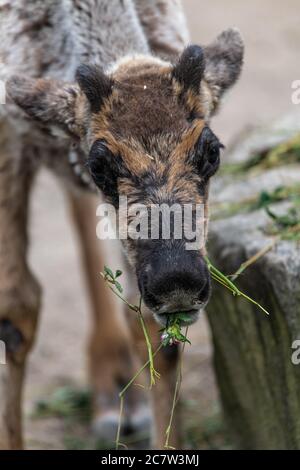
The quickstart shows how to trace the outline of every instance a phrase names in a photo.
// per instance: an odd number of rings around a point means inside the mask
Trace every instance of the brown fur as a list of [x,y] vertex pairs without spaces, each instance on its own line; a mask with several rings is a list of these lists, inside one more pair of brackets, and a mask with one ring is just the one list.
[[[1,5],[0,56],[5,65],[0,68],[0,80],[7,80],[8,99],[4,115],[0,115],[0,336],[9,342],[8,364],[0,370],[0,449],[22,448],[21,401],[23,376],[27,355],[34,341],[40,304],[40,289],[27,264],[27,206],[34,176],[42,162],[70,183],[80,186],[69,163],[70,142],[79,146],[78,155],[87,157],[95,141],[104,139],[112,155],[127,171],[127,176],[118,177],[117,193],[128,195],[131,201],[151,203],[173,198],[180,202],[205,202],[207,212],[208,183],[199,189],[202,178],[195,170],[189,158],[212,113],[216,110],[222,93],[234,83],[241,69],[243,48],[240,35],[232,29],[222,34],[212,45],[205,48],[193,47],[183,53],[187,60],[192,53],[195,66],[188,70],[189,61],[174,62],[188,40],[179,0],[125,0],[121,2],[85,0],[18,0]],[[92,231],[94,205],[90,201],[71,197],[74,219],[81,240],[94,312],[94,327],[89,350],[96,420],[102,424],[107,409],[112,409],[117,424],[118,418],[116,406],[120,384],[129,379],[135,359],[128,342],[130,335],[115,313],[111,299],[95,280],[101,261]],[[158,447],[163,446],[175,376],[175,363],[161,355],[158,359],[162,378],[154,393],[153,403],[156,425],[155,440]],[[89,61],[108,69],[108,76],[85,65],[75,80],[75,72],[80,62]],[[134,267],[138,250],[130,239],[123,242]],[[157,341],[157,327],[151,319],[153,339]],[[132,421],[135,417],[134,405],[126,417]],[[150,49],[167,60],[163,61],[150,55]],[[130,403],[141,403],[134,393]],[[175,435],[173,444],[179,443]]]
[[[204,115],[208,113],[203,107],[200,97],[191,91],[183,95],[182,86],[171,77],[171,67],[161,66],[151,63],[143,63],[139,60],[135,63],[129,62],[126,67],[122,65],[114,76],[115,83],[112,93],[101,108],[100,112],[92,116],[91,127],[93,140],[104,139],[114,155],[120,154],[124,163],[131,174],[138,176],[147,171],[152,171],[160,175],[164,167],[163,163],[168,160],[171,170],[170,176],[171,182],[176,172],[184,169],[185,163],[184,157],[191,151],[199,137],[204,124]],[[194,116],[193,121],[189,122],[190,115]]]

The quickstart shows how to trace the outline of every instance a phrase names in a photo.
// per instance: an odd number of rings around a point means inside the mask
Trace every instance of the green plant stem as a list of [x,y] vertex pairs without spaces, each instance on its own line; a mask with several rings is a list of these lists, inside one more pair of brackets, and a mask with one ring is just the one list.
[[234,296],[239,296],[243,297],[247,300],[255,305],[268,315],[269,315],[269,312],[257,302],[244,293],[238,289],[236,285],[226,276],[213,266],[207,256],[205,256],[205,260],[206,262],[212,278],[231,291]]
[[262,306],[256,301],[248,296],[242,292],[241,291],[238,295],[242,296],[243,297],[247,300],[252,303],[258,307],[265,313],[267,314],[265,315],[269,315],[269,312]]
[[[119,394],[119,397],[121,397],[125,394],[129,387],[133,384],[136,379],[147,367],[150,363],[150,359],[149,358],[145,364],[140,368],[128,383],[122,390]],[[163,346],[161,343],[159,346],[153,354],[153,358],[155,358],[155,357],[162,348]]]
[[[161,349],[164,346],[162,342],[154,353],[153,352],[152,346],[142,312],[142,297],[140,297],[139,306],[132,305],[116,290],[114,288],[116,276],[114,276],[111,270],[108,274],[102,272],[101,275],[108,286],[113,293],[132,310],[138,313],[140,321],[147,347],[149,359],[137,372],[122,390],[119,394],[120,401],[119,420],[116,438],[116,451],[121,446],[127,447],[120,442],[121,429],[122,425],[122,420],[124,408],[124,397],[126,392],[140,374],[149,366],[150,374],[150,390],[156,383],[156,378],[160,378],[160,374],[155,370],[154,363],[154,359],[156,355]],[[169,439],[176,405],[178,401],[180,387],[182,379],[182,375],[181,371],[182,367],[182,357],[185,345],[185,342],[183,345],[178,368],[178,374],[173,399],[169,424],[166,431],[166,447],[169,448]],[[188,328],[187,327],[186,333],[187,335]],[[105,271],[108,271],[107,267]]]
[[152,345],[151,343],[149,334],[143,317],[142,310],[142,296],[140,296],[140,298],[138,310],[140,320],[142,328],[146,342],[148,353],[149,360],[150,380],[150,388],[149,386],[150,390],[154,384],[155,385],[156,382],[156,378],[159,379],[160,375],[156,370],[154,366],[154,363],[153,358],[154,360]]
[[237,287],[229,280],[227,276],[226,276],[222,273],[216,268],[214,267],[210,261],[206,255],[205,260],[208,266],[210,272],[216,275],[216,277],[217,277],[224,281],[224,283],[228,285],[237,295],[239,291]]
[[[116,439],[116,449],[117,451],[120,445],[127,447],[120,443],[120,438],[122,422],[124,406],[124,396],[126,392],[129,388],[135,381],[140,374],[149,366],[150,362],[150,356],[148,360],[142,367],[141,367],[127,384],[121,391],[119,394],[120,401],[119,420]],[[152,355],[153,360],[155,357],[162,348],[163,346],[161,343],[156,350]]]
[[154,364],[153,357],[154,359],[152,347],[149,336],[143,316],[140,309],[139,310],[139,317],[142,328],[146,342],[148,353],[149,361],[150,381],[150,388],[149,386],[150,390],[154,384],[155,386],[156,380],[156,378],[159,379],[160,375],[156,370],[154,366]]
[[100,273],[104,280],[105,282],[106,280],[107,285],[112,292],[121,300],[132,310],[136,312],[138,311],[138,307],[132,304],[131,304],[118,292],[110,285],[110,282],[103,273]]
[[262,257],[274,247],[278,239],[279,238],[275,238],[272,242],[265,247],[260,250],[253,256],[246,261],[247,262],[242,263],[238,270],[231,276],[230,277],[232,281],[236,280],[239,276],[241,274],[250,266],[257,261]]
[[219,283],[229,290],[230,290],[233,295],[237,295],[236,294],[235,290],[232,290],[232,288],[226,284],[223,280],[216,276],[212,273],[211,272],[212,279],[216,280]]
[[120,437],[121,431],[122,421],[124,406],[124,396],[120,396],[119,394],[120,398],[120,402],[119,417],[117,433],[115,446],[116,450],[118,450],[120,445],[124,445],[121,443],[120,442]]
[[[165,432],[166,436],[166,440],[164,446],[167,449],[174,449],[173,447],[169,445],[171,430],[174,417],[175,409],[179,399],[179,394],[182,382],[182,361],[186,343],[183,343],[182,347],[179,361],[178,366],[178,371],[177,376],[174,393],[173,397],[172,404],[171,412],[169,422],[167,428]],[[185,336],[187,336],[188,331],[188,327],[187,327],[185,332]]]
[[149,358],[150,382],[150,389],[156,383],[156,379],[160,379],[160,374],[155,370],[153,360],[153,352],[151,343],[149,335],[142,313],[141,309],[142,301],[142,297],[140,297],[139,306],[136,306],[130,303],[118,292],[112,287],[111,283],[103,273],[100,273],[106,282],[111,291],[121,300],[132,310],[137,313],[138,313],[143,332],[146,342],[148,353]]

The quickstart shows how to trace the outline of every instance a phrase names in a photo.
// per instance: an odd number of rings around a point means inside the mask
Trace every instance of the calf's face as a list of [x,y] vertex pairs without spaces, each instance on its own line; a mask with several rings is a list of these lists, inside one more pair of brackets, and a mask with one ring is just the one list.
[[214,43],[207,47],[189,46],[179,58],[177,64],[171,64],[157,59],[141,56],[126,59],[121,62],[108,75],[95,66],[81,65],[77,72],[77,84],[65,84],[44,80],[21,80],[15,77],[8,84],[9,94],[27,113],[49,127],[60,126],[75,139],[79,139],[87,154],[88,167],[94,182],[117,211],[124,210],[120,203],[126,199],[126,218],[122,218],[127,234],[122,241],[126,254],[136,273],[141,294],[145,303],[153,312],[159,322],[165,325],[170,314],[186,312],[189,324],[196,320],[199,312],[207,303],[210,293],[210,277],[204,259],[207,230],[207,206],[209,180],[218,169],[222,145],[210,127],[210,118],[217,108],[222,93],[234,83],[239,76],[243,55],[243,45],[239,33],[234,30],[228,30],[220,35]]
[[[107,99],[99,111],[93,114],[91,120],[92,145],[89,154],[88,163],[93,179],[109,201],[119,210],[120,197],[126,198],[128,215],[125,221],[128,236],[122,240],[127,255],[136,272],[140,291],[144,301],[162,323],[166,322],[169,315],[176,312],[188,313],[190,320],[194,320],[209,298],[210,288],[209,274],[203,258],[206,233],[206,212],[209,180],[219,167],[220,142],[208,126],[205,91],[201,97],[200,86],[203,77],[204,59],[202,48],[192,47],[187,49],[175,67],[143,59],[128,62],[119,67]],[[187,213],[179,210],[190,206],[193,219],[201,216],[200,227],[200,241],[194,249],[188,249],[187,233],[179,232],[178,224],[187,225]],[[91,73],[98,73],[82,66],[77,73],[83,91],[90,82]],[[133,207],[140,211],[143,206],[144,214],[140,214],[140,234],[131,234],[129,230],[136,226]],[[144,225],[142,215],[146,218],[146,233],[141,233]],[[155,217],[155,208],[161,209],[159,217]],[[170,230],[163,232],[167,224]],[[192,72],[189,61],[193,64]]]

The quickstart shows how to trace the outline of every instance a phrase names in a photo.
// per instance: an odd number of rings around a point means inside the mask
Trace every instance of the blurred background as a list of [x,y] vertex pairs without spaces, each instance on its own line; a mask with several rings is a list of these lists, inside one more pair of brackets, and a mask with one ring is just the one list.
[[[39,177],[32,201],[33,205],[31,232],[31,264],[44,289],[43,308],[36,347],[31,355],[28,371],[25,397],[26,405],[25,435],[27,447],[36,449],[79,448],[85,440],[86,427],[72,423],[71,427],[67,420],[52,416],[40,419],[33,416],[37,400],[49,398],[58,387],[80,387],[86,384],[86,362],[85,350],[89,324],[89,303],[87,298],[74,235],[63,194],[57,182],[46,172]],[[183,0],[193,43],[207,44],[223,30],[231,26],[237,26],[244,36],[246,48],[245,65],[240,81],[226,97],[219,115],[213,122],[212,127],[225,146],[246,127],[273,120],[295,108],[291,101],[291,82],[300,78],[300,55],[299,1],[260,0],[211,0],[207,2],[199,0]],[[183,392],[185,423],[186,445],[192,448],[226,448],[231,446],[224,433],[211,361],[211,343],[206,319],[202,318],[191,330],[192,347],[188,349],[185,362]]]

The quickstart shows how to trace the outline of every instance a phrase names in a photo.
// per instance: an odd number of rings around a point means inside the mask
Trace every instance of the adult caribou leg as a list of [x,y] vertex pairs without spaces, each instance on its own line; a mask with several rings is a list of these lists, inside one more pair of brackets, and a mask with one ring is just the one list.
[[23,447],[22,434],[22,415],[21,410],[23,382],[27,355],[33,343],[37,324],[40,302],[40,287],[28,268],[27,259],[27,224],[28,200],[33,174],[28,157],[32,149],[28,148],[21,149],[21,143],[16,144],[11,137],[11,130],[0,121],[0,340],[4,342],[6,353],[6,363],[0,366],[0,449],[19,449]]
[[[134,354],[129,328],[125,321],[124,306],[111,292],[105,284],[100,275],[105,263],[102,243],[96,238],[96,206],[97,200],[93,195],[68,193],[72,216],[79,238],[87,281],[93,316],[88,352],[90,382],[93,390],[93,404],[94,412],[93,427],[97,436],[109,442],[115,440],[119,422],[119,392],[129,381],[138,367],[138,361]],[[131,434],[143,433],[145,429],[149,427],[149,414],[145,411],[143,390],[134,389],[127,393],[122,431]]]

